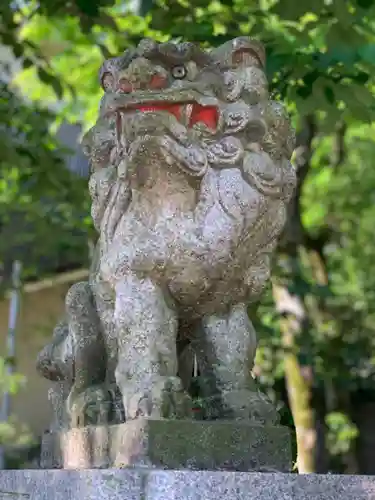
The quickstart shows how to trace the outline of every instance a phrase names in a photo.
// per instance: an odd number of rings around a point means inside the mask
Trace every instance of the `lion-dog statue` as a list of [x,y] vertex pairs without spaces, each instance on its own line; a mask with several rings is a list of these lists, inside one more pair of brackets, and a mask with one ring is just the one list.
[[[109,387],[117,386],[127,419],[148,416],[154,418],[186,418],[191,412],[191,402],[178,373],[177,339],[188,339],[197,358],[200,372],[212,381],[206,397],[221,401],[221,417],[237,419],[262,418],[271,405],[260,397],[251,375],[256,349],[256,335],[247,311],[249,304],[258,300],[270,273],[270,259],[286,221],[287,207],[295,186],[296,174],[290,161],[294,146],[294,134],[284,107],[270,98],[265,73],[265,51],[260,43],[246,37],[239,37],[215,49],[204,50],[191,43],[160,43],[147,39],[118,57],[105,61],[100,71],[100,82],[104,91],[97,122],[84,138],[83,146],[92,166],[89,187],[92,203],[92,217],[99,236],[93,268],[88,282],[74,285],[67,295],[67,327],[63,341],[73,346],[74,377],[66,403],[75,425],[84,425],[86,409],[93,403],[108,400]],[[38,361],[44,375],[48,377],[49,350]]]

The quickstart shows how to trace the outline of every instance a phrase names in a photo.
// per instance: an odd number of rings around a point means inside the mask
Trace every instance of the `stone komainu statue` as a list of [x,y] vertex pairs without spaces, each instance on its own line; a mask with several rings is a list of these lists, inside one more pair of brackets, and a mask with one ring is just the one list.
[[74,375],[66,405],[75,425],[84,425],[88,409],[94,404],[98,415],[103,415],[102,402],[108,401],[109,386],[120,392],[126,419],[149,416],[156,418],[188,416],[191,405],[178,374],[177,339],[188,339],[197,357],[200,371],[210,382],[206,397],[220,403],[222,418],[260,418],[268,412],[271,419],[275,416],[266,401],[259,397],[250,374],[256,350],[256,334],[246,312],[249,303],[258,299],[269,276],[270,258],[285,223],[287,205],[295,186],[295,172],[290,162],[295,140],[287,115],[280,103],[270,100],[264,71],[265,51],[258,42],[242,37],[207,52],[190,43],[159,43],[144,39],[138,47],[105,62],[99,73],[104,93],[97,122],[82,142],[91,164],[90,192],[92,199],[92,216],[99,235],[95,260],[89,282],[77,285],[67,294],[68,326],[73,345]]

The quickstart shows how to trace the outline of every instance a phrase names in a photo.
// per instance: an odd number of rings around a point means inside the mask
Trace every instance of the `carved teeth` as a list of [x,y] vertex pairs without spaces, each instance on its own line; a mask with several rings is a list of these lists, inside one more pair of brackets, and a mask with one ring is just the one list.
[[192,105],[191,103],[184,106],[182,116],[182,123],[187,129],[190,125],[190,122],[192,113],[193,111],[193,103]]
[[116,112],[116,152],[117,153],[116,160],[116,164],[120,161],[127,147],[127,143],[126,138],[127,136],[125,126],[126,128],[126,119],[123,112]]

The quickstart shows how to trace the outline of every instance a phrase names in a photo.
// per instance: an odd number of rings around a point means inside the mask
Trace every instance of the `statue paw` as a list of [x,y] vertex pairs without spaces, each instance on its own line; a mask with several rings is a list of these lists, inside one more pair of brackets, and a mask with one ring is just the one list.
[[124,403],[127,419],[133,419],[141,417],[149,417],[157,419],[164,418],[187,418],[191,416],[192,412],[192,402],[190,397],[183,389],[182,383],[180,379],[176,377],[161,377],[157,380],[155,380],[147,390],[136,390],[131,394],[127,391],[125,392]]
[[173,418],[178,419],[190,417],[192,413],[192,401],[189,395],[184,391],[182,381],[176,377],[170,377],[162,379],[156,383],[151,392],[152,402],[152,411],[151,415],[157,418]]
[[86,388],[84,391],[79,391],[73,386],[67,400],[67,411],[70,418],[72,428],[83,427],[89,425],[105,425],[109,423],[112,402],[112,398],[109,390],[103,385],[97,385]]
[[268,398],[257,389],[252,391],[248,390],[240,390],[224,391],[221,395],[222,401],[224,404],[224,415],[227,419],[248,420],[264,425],[277,425],[279,418],[277,410]]

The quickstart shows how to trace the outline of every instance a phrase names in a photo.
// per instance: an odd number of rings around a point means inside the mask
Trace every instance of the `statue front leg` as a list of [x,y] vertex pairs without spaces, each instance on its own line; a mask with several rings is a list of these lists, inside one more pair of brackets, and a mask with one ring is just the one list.
[[271,403],[259,393],[251,373],[254,363],[257,342],[255,330],[248,316],[246,304],[237,304],[226,314],[208,316],[203,318],[201,323],[197,330],[193,343],[202,375],[206,380],[204,396],[208,399],[207,404],[213,408],[213,414],[222,418],[251,420],[262,422],[273,423],[277,421],[278,416]]
[[91,288],[89,282],[81,282],[72,286],[68,292],[66,299],[66,307],[69,330],[73,344],[74,372],[74,381],[66,403],[71,422],[71,427],[80,427],[90,424],[107,424],[111,401],[110,394],[104,383],[106,375],[106,352],[97,314],[93,301]]
[[162,289],[149,278],[141,279],[132,274],[124,278],[116,287],[115,322],[118,341],[118,362],[115,375],[118,386],[122,394],[126,420],[144,416],[155,418],[184,417],[191,408],[188,396],[184,393],[181,382],[177,375],[177,365],[176,342],[178,323],[177,313],[171,300],[167,300]]

